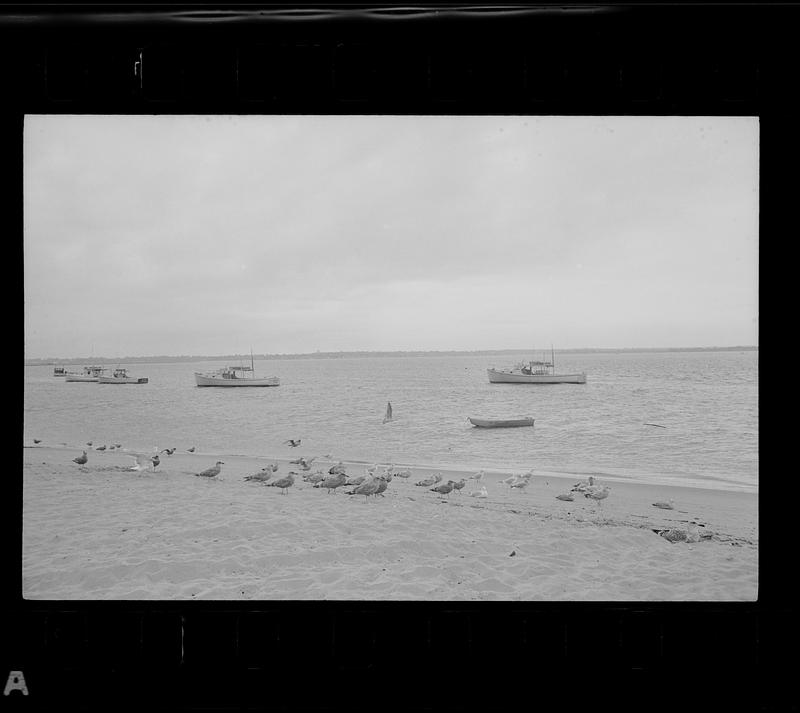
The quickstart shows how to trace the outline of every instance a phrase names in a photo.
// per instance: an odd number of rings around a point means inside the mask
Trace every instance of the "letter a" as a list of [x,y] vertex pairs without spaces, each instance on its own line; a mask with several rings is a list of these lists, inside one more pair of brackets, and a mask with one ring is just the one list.
[[3,695],[8,696],[12,690],[17,690],[21,691],[23,695],[28,695],[28,691],[25,682],[23,674],[21,671],[10,671]]

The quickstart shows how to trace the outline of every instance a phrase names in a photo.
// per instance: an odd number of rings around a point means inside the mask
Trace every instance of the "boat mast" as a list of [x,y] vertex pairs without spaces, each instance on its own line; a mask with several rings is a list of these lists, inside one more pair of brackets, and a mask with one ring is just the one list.
[[253,377],[254,379],[254,365],[253,356],[252,345],[251,348],[251,374]]
[[553,371],[555,371],[554,364],[554,352],[552,342],[551,344],[551,365],[553,369]]

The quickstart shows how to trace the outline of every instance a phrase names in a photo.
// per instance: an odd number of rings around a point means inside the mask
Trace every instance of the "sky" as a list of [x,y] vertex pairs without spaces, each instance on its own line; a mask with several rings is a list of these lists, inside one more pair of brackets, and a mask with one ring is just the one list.
[[108,116],[28,115],[24,127],[24,272],[26,357],[197,355],[373,350],[462,350],[685,347],[758,345],[758,118],[750,117],[316,116]]

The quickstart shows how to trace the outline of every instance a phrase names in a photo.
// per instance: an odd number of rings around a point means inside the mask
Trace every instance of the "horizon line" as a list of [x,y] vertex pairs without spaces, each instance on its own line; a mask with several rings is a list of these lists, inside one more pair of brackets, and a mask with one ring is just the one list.
[[[253,353],[254,357],[262,358],[325,357],[347,355],[371,355],[376,356],[442,354],[448,355],[461,354],[473,354],[534,353],[550,351],[549,349],[508,348],[498,349],[390,350],[350,350],[274,353]],[[162,359],[175,360],[209,360],[238,359],[250,356],[250,352],[246,354],[194,354],[162,355],[88,356],[58,357],[54,356],[25,358],[26,365],[48,362],[81,361],[107,361],[158,360]],[[669,347],[590,347],[570,348],[553,350],[563,354],[572,353],[643,352],[676,351],[717,351],[758,350],[758,345],[735,345],[731,346]]]

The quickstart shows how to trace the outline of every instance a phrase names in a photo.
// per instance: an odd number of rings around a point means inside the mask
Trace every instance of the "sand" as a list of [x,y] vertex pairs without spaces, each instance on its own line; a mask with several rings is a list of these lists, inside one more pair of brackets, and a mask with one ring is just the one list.
[[[269,462],[280,462],[278,476],[298,468],[278,459],[180,453],[164,456],[156,472],[127,472],[134,460],[119,452],[90,452],[86,467],[71,462],[80,449],[46,445],[23,448],[23,597],[32,600],[323,600],[690,601],[755,601],[758,593],[758,495],[750,493],[602,481],[612,490],[601,506],[579,495],[572,503],[555,499],[577,480],[537,474],[525,491],[510,490],[499,481],[509,473],[488,471],[484,479],[489,498],[469,497],[471,484],[448,498],[413,484],[432,470],[417,467],[409,480],[394,478],[382,499],[345,495],[346,486],[331,495],[298,479],[286,496],[276,488],[242,480]],[[686,527],[693,520],[705,536],[698,542],[669,542],[652,530]],[[220,459],[226,463],[216,480],[192,476]],[[652,502],[674,499],[675,510],[658,510]],[[329,468],[336,460],[320,458],[312,466]],[[349,474],[362,474],[364,464],[349,465]],[[442,472],[445,480],[473,473]]]

